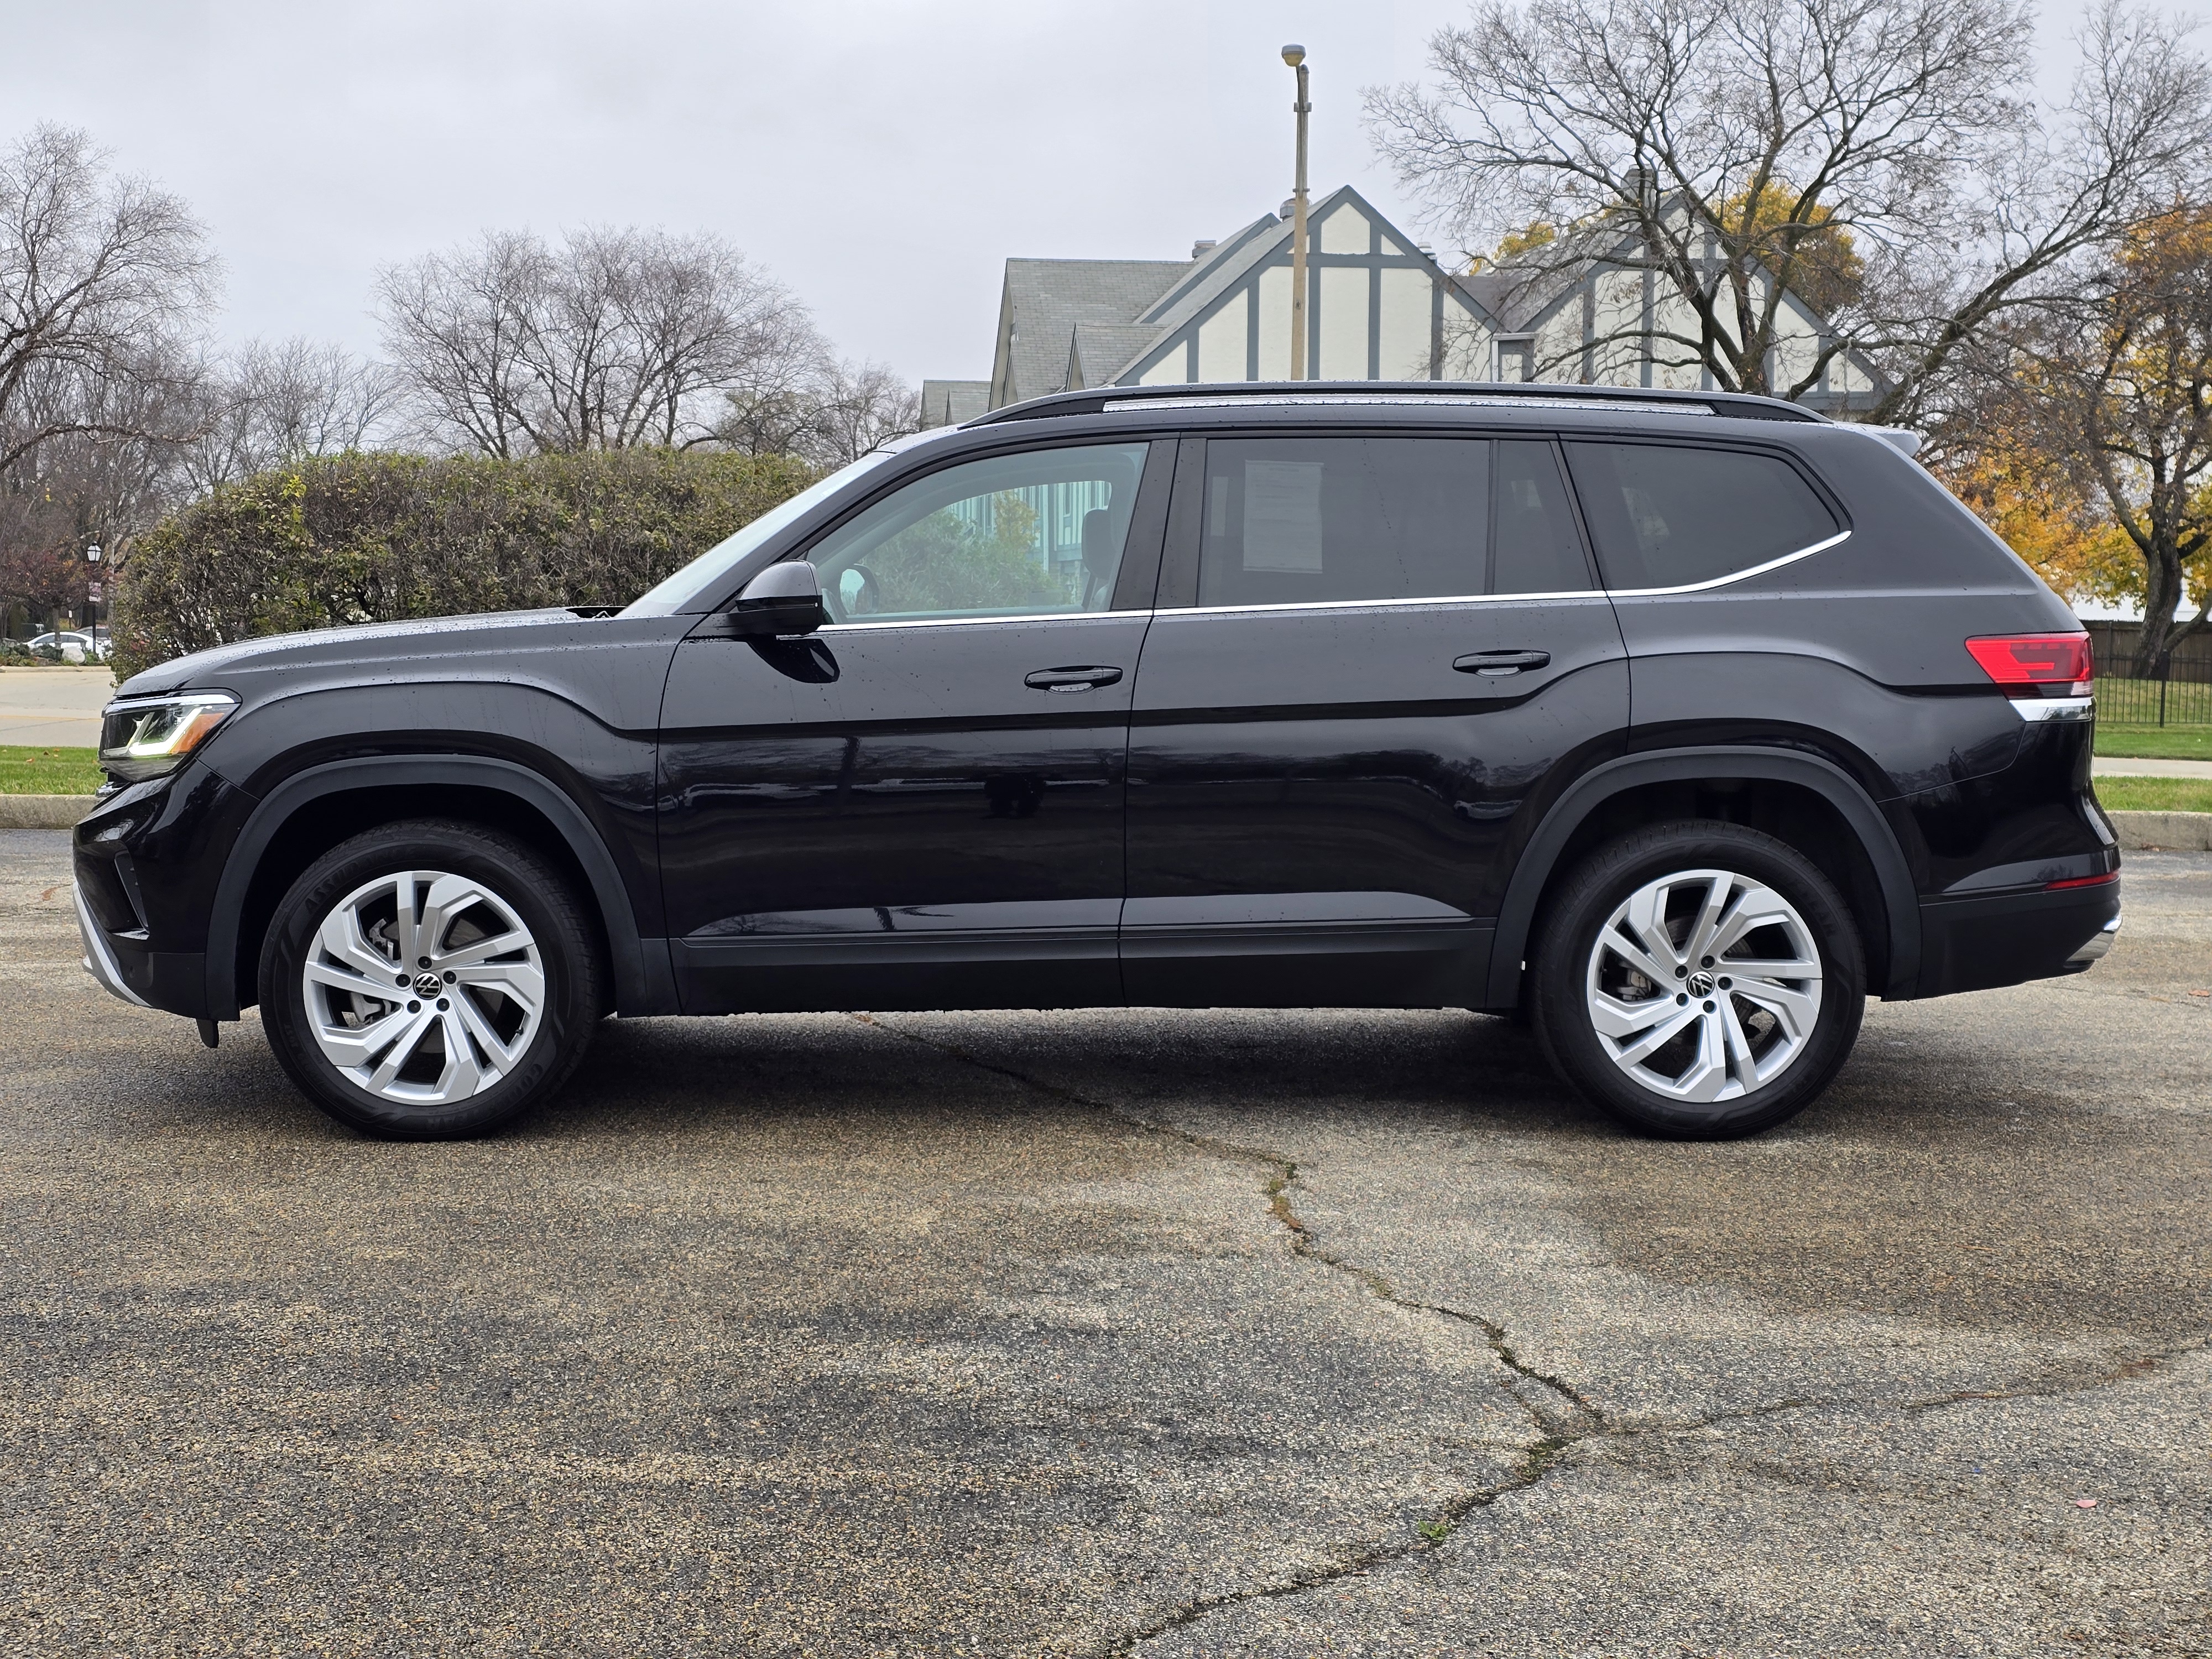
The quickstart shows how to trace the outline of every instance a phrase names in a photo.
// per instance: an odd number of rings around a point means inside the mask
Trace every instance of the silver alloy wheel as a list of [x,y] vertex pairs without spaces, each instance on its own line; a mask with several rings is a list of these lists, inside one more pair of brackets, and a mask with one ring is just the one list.
[[1713,1103],[1739,1097],[1773,1081],[1802,1055],[1816,1027],[1821,1003],[1822,969],[1813,932],[1789,901],[1752,877],[1705,868],[1671,874],[1644,884],[1616,908],[1598,935],[1586,969],[1586,1006],[1601,1047],[1623,1073],[1647,1091],[1680,1102]]
[[356,1085],[388,1101],[416,1106],[453,1103],[489,1089],[509,1073],[527,1053],[542,1022],[545,999],[544,969],[538,944],[509,904],[472,878],[436,871],[407,871],[383,876],[355,890],[333,907],[317,928],[301,976],[309,1028],[325,1058]]

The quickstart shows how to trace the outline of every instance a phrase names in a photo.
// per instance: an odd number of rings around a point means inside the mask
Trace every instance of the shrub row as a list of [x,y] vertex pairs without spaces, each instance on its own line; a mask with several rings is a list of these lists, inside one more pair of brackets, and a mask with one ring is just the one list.
[[357,452],[287,465],[216,489],[167,518],[139,542],[118,572],[112,623],[118,678],[181,654],[249,637],[324,626],[557,605],[623,605],[741,526],[811,482],[815,471],[796,459],[699,451],[629,450],[501,459]]

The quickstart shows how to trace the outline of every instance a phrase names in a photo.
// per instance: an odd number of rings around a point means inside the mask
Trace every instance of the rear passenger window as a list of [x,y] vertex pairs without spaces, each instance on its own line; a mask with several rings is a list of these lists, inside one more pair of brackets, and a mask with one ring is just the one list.
[[1797,551],[1832,537],[1841,528],[1832,512],[1795,468],[1778,457],[1749,452],[1663,445],[1570,441],[1565,447],[1607,584],[1615,590],[1673,587],[1720,579]]
[[1438,438],[1279,438],[1209,441],[1198,603],[1216,605],[1373,600],[1589,591],[1592,583],[1553,446],[1547,441]]

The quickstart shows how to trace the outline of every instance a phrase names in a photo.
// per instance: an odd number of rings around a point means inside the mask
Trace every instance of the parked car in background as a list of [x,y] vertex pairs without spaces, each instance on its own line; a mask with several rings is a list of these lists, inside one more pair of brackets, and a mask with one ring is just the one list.
[[1565,1079],[1632,1125],[1682,1138],[1740,1135],[1782,1121],[1820,1096],[1852,1048],[1866,997],[1931,998],[2087,969],[2119,927],[2119,853],[2088,782],[2094,708],[2087,635],[2037,577],[1887,435],[1764,399],[1709,393],[1365,384],[1109,389],[1049,397],[892,445],[784,502],[617,613],[552,610],[260,638],[139,673],[106,712],[100,758],[112,781],[75,835],[87,967],[115,994],[199,1020],[205,1040],[255,1002],[275,1054],[310,1099],[364,1131],[422,1138],[479,1133],[542,1100],[572,1072],[601,1015],[1091,1006],[1461,1007],[1526,1018]]
[[110,654],[111,646],[106,630],[103,629],[94,633],[76,630],[64,630],[58,634],[50,631],[41,633],[23,642],[24,647],[34,654],[57,653],[67,662],[105,661]]

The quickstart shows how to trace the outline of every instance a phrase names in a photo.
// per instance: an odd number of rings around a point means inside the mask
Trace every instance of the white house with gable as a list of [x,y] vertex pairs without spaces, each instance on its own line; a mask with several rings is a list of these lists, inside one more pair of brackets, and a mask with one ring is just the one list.
[[[1688,309],[1648,271],[1599,259],[1567,272],[1494,266],[1476,276],[1454,275],[1347,185],[1319,199],[1310,210],[1307,362],[1311,378],[1335,380],[1520,380],[1711,390],[1708,374],[1665,361],[1680,351],[1655,339],[1661,332],[1696,333]],[[1280,380],[1289,378],[1292,226],[1286,216],[1267,213],[1223,241],[1196,243],[1188,261],[1010,258],[1006,263],[990,379],[923,382],[923,424],[946,425],[1046,393],[1102,386]],[[1838,411],[1869,404],[1882,390],[1880,377],[1862,357],[1839,353],[1806,404]],[[1826,334],[1823,319],[1793,294],[1784,296],[1780,373],[1812,360]]]

